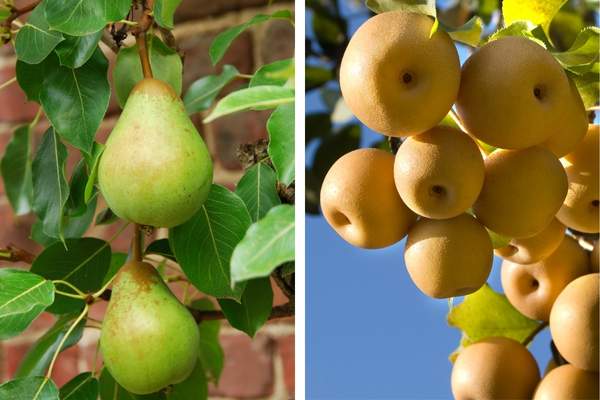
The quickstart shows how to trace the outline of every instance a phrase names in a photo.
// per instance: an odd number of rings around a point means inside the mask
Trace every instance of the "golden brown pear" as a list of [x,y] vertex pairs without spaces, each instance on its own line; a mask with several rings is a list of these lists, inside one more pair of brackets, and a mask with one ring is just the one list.
[[520,312],[530,318],[539,320],[548,321],[553,304],[563,289],[573,280],[589,272],[589,261],[585,250],[579,246],[571,236],[564,236],[563,240],[555,252],[545,259],[536,263],[524,265],[504,260],[502,264],[501,277],[503,290],[511,304]]
[[561,206],[567,192],[567,177],[561,164],[554,154],[545,148],[536,146],[521,150],[497,150],[491,153],[485,160],[485,181],[479,197],[475,203],[473,209],[477,217],[487,228],[501,235],[511,238],[521,238],[530,237],[540,232],[548,226]]
[[537,262],[545,258],[554,252],[558,247],[564,238],[565,226],[555,218],[546,228],[539,233],[529,238],[515,239],[511,240],[507,246],[495,249],[495,254],[509,261],[520,264],[529,264]]
[[485,339],[468,346],[459,353],[452,370],[451,381],[452,392],[456,400],[463,400],[484,399],[488,400],[505,399],[531,399],[540,378],[539,370],[536,361],[526,347],[512,339],[501,337],[494,337]]
[[366,21],[353,35],[344,53],[340,68],[340,86],[345,102],[353,113],[368,127],[383,134],[391,136],[406,136],[423,132],[438,124],[449,111],[457,96],[460,78],[460,65],[457,51],[448,34],[440,29],[431,35],[433,19],[426,15],[401,11],[392,11],[379,14]]
[[436,220],[422,218],[416,222],[409,232],[404,254],[405,265],[412,280],[423,293],[433,298],[446,298],[465,295],[476,291],[485,283],[491,270],[493,259],[493,250],[491,240],[486,230],[474,217],[466,213],[450,219]]
[[599,395],[599,379],[597,373],[581,370],[569,364],[566,364],[559,367],[554,368],[543,378],[538,387],[533,398],[535,400],[585,400],[598,399]]
[[478,50],[463,64],[459,94],[456,103],[458,112],[467,131],[484,142],[500,148],[511,149],[520,149],[543,143],[550,138],[556,127],[563,126],[561,121],[574,118],[569,114],[570,108],[565,107],[565,99],[572,98],[568,78],[561,66],[550,53],[537,43],[523,37],[505,37],[488,43]]
[[560,353],[569,363],[578,368],[597,372],[599,368],[599,320],[600,274],[594,273],[579,277],[566,286],[557,298],[552,309],[550,317],[550,329],[553,340]]
[[458,130],[444,126],[438,126],[418,135],[412,136],[404,141],[397,152],[394,167],[394,175],[396,186],[401,197],[407,206],[416,213],[427,218],[440,219],[455,217],[463,213],[470,208],[478,196],[482,186],[485,172],[483,159],[476,143],[466,134]]
[[394,156],[388,152],[376,149],[358,149],[347,154],[336,161],[326,175],[321,190],[321,205],[325,218],[343,239],[356,246],[366,248],[379,248],[391,245],[401,240],[406,234],[410,225],[416,220],[416,216],[402,201],[395,188],[393,176]]
[[600,125],[590,124],[588,127],[587,133],[583,139],[574,150],[565,156],[564,157],[570,164],[577,165],[580,169],[589,170],[598,169],[599,162],[600,144],[599,140],[600,130]]
[[600,272],[600,244],[599,246],[600,241],[597,240],[594,244],[593,249],[590,255],[591,261],[590,263],[592,272]]
[[581,232],[592,233],[598,233],[600,230],[599,222],[600,218],[599,185],[599,181],[598,168],[587,170],[582,169],[577,165],[572,165],[565,168],[568,179],[568,191],[563,204],[558,212],[556,216],[562,223],[568,227]]

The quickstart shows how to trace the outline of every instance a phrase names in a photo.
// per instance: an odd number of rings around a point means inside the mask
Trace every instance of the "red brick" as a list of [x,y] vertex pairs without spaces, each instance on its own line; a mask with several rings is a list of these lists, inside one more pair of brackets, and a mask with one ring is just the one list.
[[293,57],[294,55],[294,29],[290,22],[283,20],[274,20],[268,24],[265,30],[264,35],[259,44],[259,50],[262,62],[265,64],[271,63],[275,61]]
[[53,368],[51,377],[58,387],[60,387],[79,374],[79,363],[80,351],[78,346],[74,346],[60,353],[59,357]]
[[[0,122],[7,122],[30,121],[36,114],[39,108],[38,104],[34,102],[28,102],[24,93],[19,86],[17,82],[16,82],[0,91],[0,104],[3,104],[0,108]],[[14,62],[9,64],[0,70],[0,83],[10,80],[16,76],[15,66]]]
[[208,16],[217,15],[232,11],[250,7],[260,6],[268,4],[268,0],[226,0],[214,1],[200,2],[193,0],[184,0],[178,8],[175,15],[175,22],[179,22],[194,19],[204,18]]
[[20,343],[16,344],[6,343],[2,345],[3,349],[3,368],[5,375],[2,380],[3,381],[12,379],[21,361],[30,347],[32,343]]
[[256,398],[263,398],[269,396],[273,390],[273,340],[266,336],[259,335],[253,340],[244,335],[222,335],[221,341],[225,354],[225,364],[218,388],[210,386],[209,393],[213,396],[219,396],[243,399]]
[[284,379],[288,392],[292,397],[295,392],[295,336],[291,335],[293,336],[288,336],[277,339],[278,351],[283,363],[284,373]]
[[[32,224],[35,222],[35,216],[31,215],[20,216],[20,217],[15,216],[9,204],[7,203],[0,206],[0,220],[2,224],[2,229],[0,229],[0,247],[4,247],[7,245],[12,244],[33,254],[37,254],[41,251],[41,247],[29,238]],[[5,265],[13,265],[16,263],[8,263],[0,261],[0,266]]]

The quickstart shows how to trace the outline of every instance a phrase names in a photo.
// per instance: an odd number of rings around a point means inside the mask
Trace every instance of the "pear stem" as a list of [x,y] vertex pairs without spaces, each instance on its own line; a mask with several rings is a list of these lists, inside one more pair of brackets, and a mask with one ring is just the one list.
[[153,75],[149,59],[146,43],[146,35],[144,31],[137,36],[136,40],[138,47],[142,68],[144,78],[153,78]]
[[84,300],[87,296],[83,295],[74,294],[57,290],[55,288],[55,293],[59,294],[63,296],[72,298]]
[[132,239],[131,248],[131,255],[133,260],[138,262],[142,261],[142,248],[143,238],[141,234],[141,226],[136,223],[134,230],[134,235]]
[[50,379],[54,365],[59,354],[66,341],[72,332],[75,328],[86,315],[89,309],[89,305],[86,304],[82,312],[74,322],[69,328],[60,342],[54,354],[46,375],[45,374],[46,378]]
[[78,288],[72,284],[66,281],[62,280],[53,280],[52,282],[56,287],[58,284],[62,284],[70,288],[75,291],[78,295],[83,296],[80,298],[85,298],[86,295]]
[[152,16],[153,10],[154,0],[147,0],[144,4],[144,10],[137,24],[134,28],[132,32],[136,39],[142,67],[143,74],[144,78],[153,78],[153,75],[148,52],[147,48],[146,33],[152,26],[154,21]]

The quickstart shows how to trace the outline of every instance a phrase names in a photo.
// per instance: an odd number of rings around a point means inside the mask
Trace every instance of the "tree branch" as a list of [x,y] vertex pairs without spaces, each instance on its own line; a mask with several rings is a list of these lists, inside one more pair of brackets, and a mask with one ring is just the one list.
[[35,256],[27,251],[19,248],[11,244],[10,244],[5,248],[0,250],[0,261],[18,262],[22,262],[30,264],[34,262]]
[[17,9],[14,5],[8,5],[11,13],[6,20],[4,20],[0,26],[2,27],[2,32],[7,35],[2,40],[3,45],[11,41],[11,26],[14,21],[22,15],[32,11],[42,0],[37,0],[27,5]]

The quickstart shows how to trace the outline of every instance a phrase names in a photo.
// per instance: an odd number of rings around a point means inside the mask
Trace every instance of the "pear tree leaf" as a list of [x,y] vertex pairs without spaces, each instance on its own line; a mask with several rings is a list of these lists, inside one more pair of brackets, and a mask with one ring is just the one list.
[[581,76],[577,75],[570,74],[570,76],[573,80],[581,96],[585,106],[587,110],[600,102],[600,73],[593,72],[589,72]]
[[40,103],[40,94],[43,84],[45,76],[55,69],[59,67],[59,60],[55,53],[52,53],[38,64],[29,64],[23,61],[17,60],[16,65],[16,76],[20,87],[25,93],[28,100]]
[[[64,244],[59,242],[53,244],[46,248],[34,261],[31,267],[31,271],[51,280],[62,280],[70,283],[85,293],[93,292],[100,289],[111,262],[111,251],[109,243],[100,239],[87,237],[78,239],[66,239]],[[57,295],[53,304],[48,309],[49,313],[62,314],[79,311],[84,305],[83,300]],[[64,292],[75,293],[70,288],[59,284],[59,289]]]
[[45,78],[40,94],[40,100],[46,114],[57,132],[67,141],[85,153],[89,153],[92,149],[96,132],[107,110],[110,96],[110,88],[107,77],[108,61],[100,49],[97,47],[92,57],[81,68],[73,69],[62,66],[49,71]]
[[[218,320],[211,321],[207,320],[200,323],[198,327],[200,340],[199,353],[200,360],[210,380],[216,384],[218,384],[224,365],[224,352],[219,340],[219,335],[222,321]],[[192,308],[199,310],[214,310],[215,308],[212,302],[207,297],[193,301]]]
[[544,48],[548,48],[547,38],[539,26],[529,21],[516,21],[509,25],[508,25],[492,34],[487,40],[488,42],[505,37],[514,36],[520,36],[531,40],[539,44]]
[[99,384],[97,379],[93,376],[91,372],[85,372],[78,375],[63,386],[60,390],[60,399],[65,400],[69,399],[76,400],[95,400],[98,398],[99,390]]
[[156,23],[164,28],[173,29],[173,19],[176,8],[178,7],[182,0],[156,0],[154,4],[153,13]]
[[278,266],[286,262],[294,260],[295,236],[295,230],[294,207],[284,203],[271,209],[264,218],[252,224],[241,241],[236,245],[231,258],[231,274],[233,282],[238,282],[260,277],[267,277]]
[[277,179],[286,185],[291,184],[295,178],[295,112],[294,103],[289,104],[280,105],[271,115],[267,123],[267,128],[269,135],[268,153],[277,173]]
[[600,73],[599,63],[600,33],[600,28],[596,27],[589,27],[580,31],[571,47],[567,51],[554,53],[553,55],[563,67],[574,74],[581,75],[590,72]]
[[229,65],[225,65],[221,74],[219,75],[212,75],[206,76],[194,82],[187,91],[183,99],[186,110],[189,115],[202,111],[207,110],[222,89],[237,76],[238,70],[233,66]]
[[221,308],[231,326],[246,333],[251,337],[263,326],[270,316],[273,302],[273,294],[269,278],[261,278],[248,281],[240,303],[232,300],[224,299],[218,300]]
[[107,369],[103,367],[99,380],[99,392],[101,400],[166,400],[167,398],[165,392],[158,392],[146,395],[137,395],[129,392],[118,384]]
[[2,268],[0,271],[0,341],[18,335],[27,328],[34,319],[38,317],[41,312],[54,301],[54,285],[40,276],[30,272],[18,269]]
[[366,6],[375,13],[377,14],[389,11],[401,10],[409,12],[413,12],[428,15],[436,18],[435,0],[366,0]]
[[478,46],[481,40],[481,35],[483,31],[483,20],[478,16],[474,16],[463,25],[457,28],[451,28],[447,26],[443,25],[442,27],[450,36],[454,41],[460,42],[468,45],[474,47]]
[[62,217],[64,208],[68,198],[69,190],[65,175],[65,164],[67,156],[67,151],[65,145],[60,140],[53,128],[49,128],[44,135],[32,164],[34,198],[33,207],[34,211],[42,222],[43,232],[48,236],[55,238],[63,238],[62,227]]
[[9,201],[16,215],[23,215],[28,213],[32,210],[33,196],[32,166],[31,153],[31,125],[22,125],[15,130],[11,139],[0,162],[0,170],[4,183],[5,191]]
[[43,61],[54,49],[60,42],[64,40],[63,35],[59,32],[54,31],[50,29],[45,16],[45,9],[47,1],[39,4],[31,13],[27,21],[17,34],[15,40],[15,51],[18,59],[29,64],[37,64]]
[[[163,43],[159,38],[154,35],[148,35],[147,40],[147,45],[150,62],[154,77],[169,84],[179,96],[181,94],[182,86],[182,61],[178,54],[172,49]],[[123,108],[131,91],[136,84],[143,79],[143,74],[137,45],[125,48],[121,48],[117,55],[117,59],[113,75],[118,103]]]
[[328,82],[334,78],[334,72],[329,68],[319,66],[315,66],[307,65],[305,69],[305,78],[306,90],[311,90],[320,87]]
[[240,300],[244,288],[243,284],[233,286],[230,270],[230,261],[233,250],[243,237],[245,232],[251,224],[251,218],[244,203],[236,194],[221,186],[213,184],[207,200],[198,212],[184,224],[172,228],[169,232],[171,246],[182,269],[193,285],[202,292],[218,298],[231,298],[235,300]]
[[166,396],[167,400],[188,400],[193,399],[204,400],[208,399],[208,383],[207,376],[202,363],[199,360],[196,364],[189,377],[177,384],[173,385],[171,389]]
[[262,110],[274,108],[280,105],[294,102],[294,90],[290,88],[271,85],[264,85],[241,89],[231,93],[219,101],[210,114],[204,119],[204,123],[208,123],[220,117],[234,113],[252,109],[258,109]]
[[244,202],[254,223],[261,218],[273,207],[282,203],[277,192],[277,178],[275,173],[272,168],[261,162],[259,162],[248,169],[238,183],[236,189],[236,193]]
[[40,376],[30,376],[28,377],[22,378],[9,381],[0,385],[0,399],[4,399],[27,400],[31,399],[40,400],[59,400],[59,393],[58,389],[52,380],[46,377]]
[[293,16],[289,10],[279,10],[270,15],[259,14],[254,16],[252,19],[243,24],[232,27],[221,33],[214,39],[210,47],[209,54],[212,64],[215,65],[219,62],[233,41],[243,32],[250,27],[257,24],[263,23],[271,19],[284,19],[293,21]]
[[98,167],[101,156],[105,148],[104,144],[94,142],[92,149],[91,156],[85,153],[83,154],[86,160],[88,169],[90,172],[86,184],[84,194],[84,200],[87,205],[93,197],[95,185],[97,179]]
[[82,36],[91,34],[104,28],[107,23],[120,20],[125,17],[131,6],[131,0],[45,0],[46,6],[45,15],[52,30],[62,32],[74,36]]
[[261,66],[254,74],[249,83],[249,87],[269,85],[283,86],[290,79],[294,77],[295,70],[294,67],[294,58],[288,58],[290,59],[279,60],[272,63]]
[[510,338],[522,343],[527,338],[540,326],[541,322],[529,319],[514,308],[503,294],[494,292],[489,285],[485,284],[482,288],[475,292],[466,296],[462,303],[452,308],[447,316],[448,324],[461,330],[464,336],[461,342],[463,347],[467,345],[489,337],[498,336]]
[[487,232],[490,237],[494,249],[496,249],[501,248],[509,245],[512,239],[499,234],[487,228],[486,229]]
[[78,68],[84,65],[94,53],[97,47],[99,41],[102,35],[103,30],[98,30],[100,31],[83,36],[65,36],[65,40],[58,45],[55,49],[60,61],[60,64],[69,68]]
[[566,2],[566,0],[504,0],[502,3],[502,15],[507,26],[517,21],[529,21],[536,25],[541,25],[547,34],[550,24],[555,15]]
[[123,253],[112,253],[111,258],[109,269],[104,278],[103,279],[102,285],[104,285],[112,279],[112,278],[120,269],[126,262],[129,254]]
[[[19,365],[14,377],[19,378],[30,376],[44,375],[49,365],[54,354],[57,350],[60,343],[71,326],[78,317],[79,313],[62,315],[49,330],[40,338],[39,338],[27,352]],[[85,322],[86,321],[82,319],[67,338],[60,350],[61,352],[74,345],[82,338]]]
[[5,20],[10,16],[11,12],[9,8],[5,5],[4,4],[0,5],[0,22]]
[[161,256],[172,260],[177,261],[174,254],[172,250],[168,239],[160,239],[156,240],[148,245],[145,251],[145,254],[153,254]]

